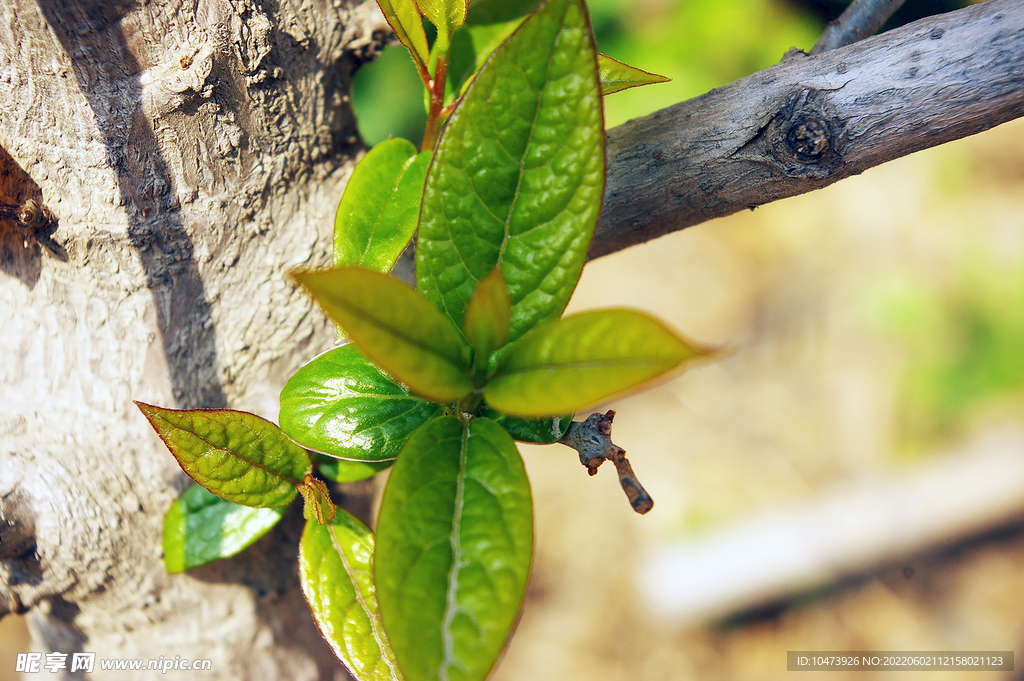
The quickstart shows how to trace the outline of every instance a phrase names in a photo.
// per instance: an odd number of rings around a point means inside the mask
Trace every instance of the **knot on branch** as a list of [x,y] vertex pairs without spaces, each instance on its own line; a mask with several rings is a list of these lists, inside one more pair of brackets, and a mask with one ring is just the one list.
[[793,155],[798,159],[806,163],[812,163],[820,160],[829,149],[831,133],[827,122],[814,114],[798,116],[791,125],[786,135],[786,142]]
[[587,469],[589,475],[594,476],[604,460],[611,460],[616,469],[620,483],[633,509],[640,514],[644,514],[651,510],[655,503],[637,479],[625,454],[625,450],[611,442],[611,426],[615,413],[612,409],[604,414],[593,414],[581,422],[573,421],[559,442],[576,450],[579,454],[580,461]]

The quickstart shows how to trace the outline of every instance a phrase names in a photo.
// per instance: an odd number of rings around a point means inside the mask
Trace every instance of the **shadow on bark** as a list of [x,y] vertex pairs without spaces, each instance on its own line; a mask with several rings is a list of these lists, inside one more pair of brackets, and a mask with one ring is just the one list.
[[261,624],[273,631],[275,647],[283,653],[291,648],[311,657],[316,664],[319,678],[324,681],[334,681],[344,666],[338,661],[318,630],[304,601],[298,575],[298,548],[305,522],[301,503],[293,503],[277,526],[254,544],[239,554],[189,571],[183,577],[210,583],[239,584],[252,590],[256,613]]
[[144,266],[147,285],[153,296],[175,398],[180,408],[218,408],[226,405],[218,379],[215,334],[203,282],[195,262],[193,243],[183,225],[177,204],[173,178],[141,104],[142,86],[138,77],[143,70],[129,49],[120,21],[135,3],[93,0],[71,3],[60,0],[39,0],[40,9],[72,62],[76,79],[92,110],[106,146],[110,166],[116,171],[122,201],[129,220],[129,237]]

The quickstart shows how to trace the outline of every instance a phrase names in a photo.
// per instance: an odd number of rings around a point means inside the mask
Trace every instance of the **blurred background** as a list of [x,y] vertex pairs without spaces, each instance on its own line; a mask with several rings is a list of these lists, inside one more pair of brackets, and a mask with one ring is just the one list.
[[[774,679],[786,675],[786,651],[1011,650],[1024,668],[1024,119],[973,137],[897,160],[819,191],[701,225],[588,264],[569,310],[624,304],[652,312],[694,340],[728,347],[729,355],[632,397],[602,407],[617,410],[613,434],[657,505],[644,517],[632,513],[610,466],[591,479],[568,447],[522,447],[537,505],[534,570],[519,627],[494,675],[495,680]],[[790,46],[808,49],[846,3],[784,0],[589,0],[599,51],[674,81],[615,94],[605,100],[609,128],[775,64]],[[357,75],[353,100],[369,145],[393,135],[420,141],[423,105],[419,82],[403,49],[392,47]],[[0,620],[0,679],[10,678],[15,653],[30,649],[20,617]],[[933,679],[937,672],[803,672],[806,679]],[[893,20],[897,24],[967,3],[910,1]],[[1024,679],[1022,672],[951,672],[945,679]]]

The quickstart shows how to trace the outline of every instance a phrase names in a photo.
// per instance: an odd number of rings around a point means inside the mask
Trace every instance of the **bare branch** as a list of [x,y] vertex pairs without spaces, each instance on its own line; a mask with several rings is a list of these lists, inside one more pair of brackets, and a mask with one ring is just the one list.
[[892,15],[906,0],[854,0],[837,19],[829,23],[823,34],[812,48],[809,54],[814,55],[851,44],[875,34]]
[[718,217],[817,189],[904,155],[971,135],[1024,115],[1024,0],[990,0],[950,13],[932,17],[812,58],[798,53],[778,65],[698,97],[608,131],[608,167],[605,204],[590,252],[591,259]]
[[573,421],[563,437],[559,442],[578,451],[581,463],[588,469],[588,474],[593,476],[605,460],[612,461],[616,469],[620,484],[626,494],[633,509],[640,514],[645,514],[653,508],[654,503],[652,499],[637,479],[625,454],[625,450],[611,442],[611,426],[615,413],[612,409],[604,414],[594,413],[582,422]]

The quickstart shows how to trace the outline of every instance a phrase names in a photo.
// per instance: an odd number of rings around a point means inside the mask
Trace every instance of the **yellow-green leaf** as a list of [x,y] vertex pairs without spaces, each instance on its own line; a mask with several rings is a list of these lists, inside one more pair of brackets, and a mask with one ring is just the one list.
[[377,0],[382,12],[394,31],[396,36],[408,49],[413,58],[421,67],[425,68],[428,60],[429,49],[420,13],[413,0]]
[[468,0],[415,0],[421,13],[438,29],[439,39],[447,42],[452,31],[463,24],[466,18]]
[[500,268],[496,268],[482,280],[468,302],[463,327],[465,335],[474,350],[474,369],[479,375],[486,371],[491,354],[502,346],[508,338],[510,327],[511,304]]
[[455,402],[469,393],[473,388],[469,373],[469,348],[453,325],[422,295],[395,278],[360,267],[346,267],[316,272],[298,272],[293,275],[345,332],[369,359],[420,395],[437,402]]
[[307,522],[299,546],[299,571],[302,590],[317,626],[334,653],[357,681],[401,681],[402,677],[381,622],[373,578],[374,564],[374,537],[362,522],[340,508],[334,520],[322,526],[311,520]]
[[501,358],[497,371],[484,390],[484,397],[489,405],[500,412],[521,417],[541,417],[576,411],[648,382],[707,352],[702,348],[678,335],[658,321],[640,312],[626,309],[608,309],[578,313],[540,326],[512,345]]
[[158,407],[135,401],[137,405],[177,460],[182,469],[195,481],[217,496],[250,507],[277,507],[287,505],[296,494],[295,487],[312,468],[311,462],[303,449],[294,443],[274,424],[253,414],[230,410],[175,410]]
[[607,95],[634,87],[658,83],[667,82],[672,79],[639,69],[599,53],[598,57],[602,94]]

